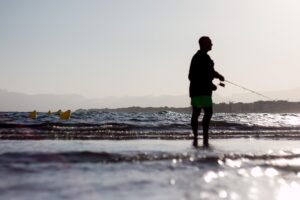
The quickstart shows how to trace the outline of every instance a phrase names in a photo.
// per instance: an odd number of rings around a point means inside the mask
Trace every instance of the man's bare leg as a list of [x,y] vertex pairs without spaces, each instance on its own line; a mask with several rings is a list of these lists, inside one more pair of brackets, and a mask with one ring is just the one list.
[[209,142],[208,143],[209,139],[209,133],[208,135],[210,121],[213,113],[213,111],[212,107],[207,107],[203,108],[204,110],[204,116],[202,121],[203,131],[203,144],[204,146],[208,146]]
[[193,140],[193,144],[194,146],[198,146],[198,119],[200,115],[201,111],[201,108],[199,108],[193,107],[191,122],[192,129],[194,137]]

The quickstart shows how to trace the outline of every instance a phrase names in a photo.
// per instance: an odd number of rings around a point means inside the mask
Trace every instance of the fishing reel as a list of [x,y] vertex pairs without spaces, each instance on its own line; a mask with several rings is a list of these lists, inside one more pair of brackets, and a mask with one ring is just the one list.
[[[212,85],[212,89],[213,91],[217,90],[217,86],[213,84]],[[221,81],[218,85],[222,87],[225,87],[225,84],[222,82]]]
[[222,82],[221,81],[218,85],[222,87],[225,87],[225,84]]

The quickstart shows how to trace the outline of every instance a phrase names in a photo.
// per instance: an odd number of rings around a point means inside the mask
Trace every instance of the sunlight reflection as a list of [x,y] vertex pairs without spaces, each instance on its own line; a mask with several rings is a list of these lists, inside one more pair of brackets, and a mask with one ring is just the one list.
[[255,167],[250,171],[252,172],[250,172],[253,177],[259,177],[263,175],[263,173],[260,167]]
[[207,172],[204,176],[204,181],[208,183],[210,183],[213,179],[217,179],[218,177],[218,176],[215,172],[211,171]]
[[241,167],[242,163],[240,160],[236,160],[226,159],[225,162],[227,165],[233,168],[237,168]]
[[295,126],[300,125],[300,121],[298,117],[293,117],[291,116],[287,118],[287,122],[290,124]]
[[248,199],[259,199],[257,198],[258,194],[258,189],[254,186],[250,186],[248,195]]
[[171,178],[173,179],[170,179],[169,183],[171,184],[169,185],[175,185],[176,183],[175,179]]
[[218,173],[211,171],[207,172],[204,176],[204,181],[208,183],[215,179],[222,178],[226,176],[226,174],[222,171],[216,172]]
[[270,149],[270,151],[269,149],[267,153],[269,154],[273,154],[274,152],[274,151]]
[[221,171],[218,172],[219,177],[221,177],[221,178],[225,177],[225,173]]
[[201,192],[199,196],[201,200],[202,199],[210,199],[211,197],[211,195],[207,192]]
[[189,159],[189,161],[193,162],[195,160],[194,157],[191,156]]
[[265,171],[265,175],[269,177],[273,177],[278,175],[279,174],[278,171],[273,168],[267,168]]
[[280,187],[278,192],[277,199],[280,200],[287,200],[285,199],[294,200],[298,200],[300,195],[300,187],[298,183],[294,182],[293,182],[289,185],[290,184],[285,184]]
[[172,159],[172,163],[175,164],[177,163],[177,160],[176,159]]
[[222,199],[227,197],[228,196],[226,191],[224,190],[220,190],[218,193],[219,197],[222,198]]
[[294,159],[277,159],[270,162],[272,165],[283,166],[300,166],[300,158],[296,158]]
[[294,154],[300,154],[300,149],[293,149],[292,152]]
[[218,162],[218,164],[222,166],[223,164],[224,166],[224,162],[223,161],[219,159]]
[[249,176],[248,172],[244,169],[239,169],[238,171],[238,175],[239,173],[240,175],[245,177],[249,177]]
[[230,199],[235,200],[240,199],[238,194],[234,192],[231,192],[230,195]]

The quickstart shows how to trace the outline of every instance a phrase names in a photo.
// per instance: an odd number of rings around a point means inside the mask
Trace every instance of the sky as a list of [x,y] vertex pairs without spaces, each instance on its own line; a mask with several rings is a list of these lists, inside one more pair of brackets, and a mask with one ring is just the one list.
[[[0,0],[0,89],[29,94],[78,94],[90,98],[98,98],[110,96],[178,95],[188,95],[189,82],[187,77],[191,59],[195,52],[199,49],[198,42],[199,37],[205,35],[211,37],[213,44],[213,49],[209,53],[215,64],[215,69],[226,77],[224,78],[258,92],[295,89],[300,87],[300,61],[299,57],[300,49],[300,1],[296,0],[222,0],[78,0]],[[216,93],[222,96],[229,96],[244,90],[227,84],[226,88],[220,88]]]

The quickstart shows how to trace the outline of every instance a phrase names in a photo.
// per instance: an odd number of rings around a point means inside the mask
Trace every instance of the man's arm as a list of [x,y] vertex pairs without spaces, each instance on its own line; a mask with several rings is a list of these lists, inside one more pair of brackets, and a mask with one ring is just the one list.
[[189,72],[189,73],[188,77],[190,81],[195,81],[196,78],[197,80],[197,65],[196,67],[197,63],[197,59],[196,56],[193,56],[192,60],[191,61]]
[[217,78],[221,81],[225,81],[225,80],[224,76],[219,73],[216,71],[214,71],[214,78]]

